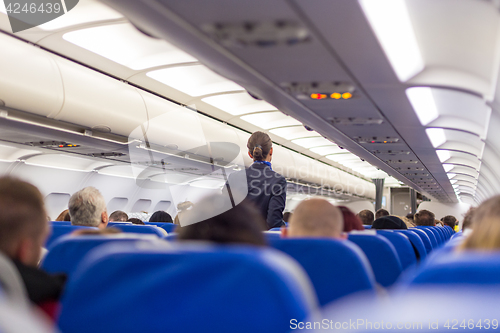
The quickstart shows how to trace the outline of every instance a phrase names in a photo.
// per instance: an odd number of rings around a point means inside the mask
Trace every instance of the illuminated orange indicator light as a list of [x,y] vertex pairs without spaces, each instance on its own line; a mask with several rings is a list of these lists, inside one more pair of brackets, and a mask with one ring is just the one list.
[[63,145],[59,145],[59,147],[63,147]]
[[342,95],[343,100],[344,99],[348,99],[352,98],[352,94],[348,92],[344,93]]
[[321,100],[322,99],[326,99],[328,95],[324,94],[315,93],[310,95],[311,99]]
[[330,97],[334,99],[340,99],[342,95],[339,93],[332,93]]

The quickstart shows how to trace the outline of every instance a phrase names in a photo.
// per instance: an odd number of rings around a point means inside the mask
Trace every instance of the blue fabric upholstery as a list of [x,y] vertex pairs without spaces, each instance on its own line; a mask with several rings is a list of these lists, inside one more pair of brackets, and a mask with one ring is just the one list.
[[408,237],[404,234],[393,231],[385,230],[377,230],[377,234],[382,236],[388,239],[394,246],[396,250],[402,266],[403,271],[404,270],[413,265],[417,263],[417,257],[414,249]]
[[401,233],[408,237],[414,249],[416,254],[418,254],[418,260],[422,261],[423,260],[427,257],[427,251],[421,237],[415,232],[412,230],[395,230],[395,232]]
[[159,227],[163,229],[169,233],[174,232],[177,227],[177,225],[173,223],[163,223],[163,225],[159,225]]
[[353,242],[361,248],[367,257],[372,267],[377,282],[386,287],[393,284],[402,272],[402,266],[397,254],[395,247],[384,237],[376,235],[349,234],[348,239]]
[[48,250],[52,244],[53,243],[59,238],[76,230],[84,228],[90,228],[97,229],[97,228],[82,226],[73,226],[70,224],[65,224],[67,223],[62,224],[56,223],[58,224],[51,224],[51,232],[46,242],[45,246]]
[[119,223],[117,224],[113,224],[112,227],[119,229],[124,232],[129,233],[153,234],[163,238],[166,235],[160,230],[158,230],[159,228],[149,225],[137,225],[131,224]]
[[281,229],[281,227],[276,227],[278,228],[272,228],[268,231],[280,231]]
[[312,286],[300,266],[287,256],[272,249],[255,247],[217,246],[190,246],[147,246],[137,243],[133,245],[104,245],[90,253],[75,273],[74,278],[69,281],[62,303],[62,310],[59,320],[59,326],[63,332],[81,333],[140,332],[189,332],[252,333],[257,332],[270,333],[289,332],[291,319],[304,320],[317,306]]
[[373,227],[370,225],[363,225],[364,229],[370,229]]
[[429,230],[426,231],[419,227],[414,227],[416,228],[411,228],[408,230],[412,230],[418,233],[421,237],[426,247],[428,253],[429,253],[433,250],[438,247],[437,242],[433,233]]
[[272,240],[279,239],[281,239],[281,234],[274,232],[264,232],[264,236],[265,236],[268,242]]
[[496,285],[500,284],[500,253],[461,252],[461,253],[444,255],[434,258],[411,282],[412,285],[423,284],[459,284]]
[[374,294],[375,281],[371,267],[365,255],[356,245],[349,241],[329,239],[297,239],[270,239],[269,242],[271,246],[293,257],[304,268],[312,282],[317,294],[320,305],[323,306],[339,298],[359,291],[368,290]]
[[454,234],[453,235],[451,238],[452,239],[463,237],[463,233],[464,232],[460,231],[458,232],[457,232]]
[[447,238],[444,232],[444,231],[443,227],[435,226],[437,227],[431,227],[432,229],[433,230],[437,232],[441,239],[441,243],[444,244],[446,242]]
[[89,252],[95,248],[101,245],[113,242],[126,243],[136,242],[139,238],[132,235],[126,235],[123,237],[117,237],[117,235],[100,235],[70,236],[70,235],[60,238],[53,243],[50,250],[42,261],[41,268],[50,273],[64,273],[70,276],[72,275],[78,265]]

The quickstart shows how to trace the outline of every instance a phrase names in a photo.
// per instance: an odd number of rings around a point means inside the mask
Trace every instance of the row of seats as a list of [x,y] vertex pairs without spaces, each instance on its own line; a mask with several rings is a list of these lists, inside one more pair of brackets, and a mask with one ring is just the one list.
[[[414,265],[426,255],[421,237],[427,237],[426,232],[415,230],[404,230],[400,231],[384,230],[379,230],[366,233],[350,233],[347,241],[312,239],[281,239],[278,233],[266,233],[270,245],[294,258],[305,269],[315,288],[320,304],[324,305],[334,300],[354,292],[365,290],[374,292],[376,283],[386,287],[393,285],[404,270]],[[156,234],[151,236],[125,233],[106,237],[96,236],[72,237],[62,237],[52,244],[49,253],[41,265],[46,271],[54,273],[61,272],[72,276],[78,264],[89,251],[100,245],[111,242],[122,243],[130,243],[142,239],[157,240]],[[176,234],[171,234],[165,239],[175,240]],[[131,226],[132,229],[137,228],[149,229],[144,226]],[[335,283],[332,283],[332,277],[335,277]]]

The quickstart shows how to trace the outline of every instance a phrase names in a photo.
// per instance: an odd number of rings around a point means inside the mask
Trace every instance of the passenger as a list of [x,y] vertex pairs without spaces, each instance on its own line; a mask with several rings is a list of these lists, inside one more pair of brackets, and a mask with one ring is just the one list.
[[102,229],[106,228],[108,221],[108,217],[105,199],[97,189],[93,187],[86,187],[72,195],[68,203],[72,226],[73,225],[97,227]]
[[247,143],[248,153],[254,162],[246,171],[248,194],[247,198],[253,202],[259,210],[266,221],[269,229],[284,226],[283,216],[286,200],[286,190],[287,184],[285,178],[281,175],[272,170],[271,163],[273,153],[272,142],[269,136],[265,133],[259,131],[252,134]]
[[129,222],[130,222],[134,224],[141,225],[145,225],[145,223],[141,220],[137,218],[130,218],[126,221]]
[[125,212],[118,210],[110,214],[109,218],[109,222],[127,222],[128,218],[128,216]]
[[435,226],[443,227],[444,226],[442,221],[435,219]]
[[378,209],[380,210],[377,210],[375,215],[375,219],[377,219],[383,216],[389,216],[390,214],[387,210],[383,209]]
[[422,210],[418,212],[417,212],[414,217],[414,222],[416,226],[435,226],[435,215],[431,212],[427,210]]
[[37,268],[41,255],[42,249],[49,232],[49,225],[46,219],[46,214],[43,196],[36,187],[26,182],[10,177],[1,177],[0,182],[0,251],[13,261],[18,270],[26,288],[29,299],[35,304],[39,306],[53,318],[55,317],[56,305],[62,293],[65,278],[61,275],[57,276],[50,275]]
[[156,212],[152,214],[149,220],[149,222],[154,222],[169,223],[173,223],[173,221],[171,215],[164,211],[156,211]]
[[409,212],[406,216],[407,219],[413,224],[414,224],[414,214],[410,213]]
[[344,226],[343,229],[344,232],[349,232],[353,230],[365,230],[361,221],[350,209],[344,206],[338,206],[338,207],[341,211],[343,215]]
[[357,214],[358,218],[362,221],[363,225],[372,225],[374,221],[374,215],[372,211],[366,209],[364,210],[363,210]]
[[[237,205],[233,208],[210,218],[204,220],[204,216],[210,216],[215,207],[217,207],[219,196],[212,196],[204,199],[196,204],[196,209],[185,211],[182,217],[184,226],[179,226],[176,230],[179,240],[198,240],[207,241],[224,244],[236,244],[267,245],[262,231],[267,229],[266,224],[259,212],[250,202],[244,201]],[[193,223],[197,221],[201,222]]]
[[70,221],[70,219],[69,210],[67,209],[63,211],[59,214],[59,216],[54,220],[57,221]]
[[344,219],[341,210],[326,200],[317,198],[304,200],[296,207],[290,220],[288,228],[282,227],[281,230],[283,238],[289,237],[292,238],[315,237],[322,238],[346,238],[346,235],[342,233],[344,226]]
[[410,228],[415,227],[415,224],[413,222],[413,214],[408,214],[412,216],[412,217],[410,220],[407,216],[409,215],[403,217],[397,216],[406,224],[407,228]]
[[500,196],[498,195],[485,201],[474,210],[471,218],[471,222],[474,226],[473,231],[465,239],[460,248],[463,250],[492,250],[496,251],[500,250]]
[[472,222],[473,216],[475,212],[478,209],[475,207],[470,207],[469,209],[464,216],[464,218],[462,224],[462,233],[465,235],[471,232],[473,228],[472,227]]
[[292,215],[292,213],[290,212],[285,212],[283,215],[283,221],[288,223]]
[[454,232],[455,228],[455,227],[458,221],[457,220],[455,217],[451,215],[444,216],[441,220],[444,224],[445,225],[449,226]]
[[408,229],[407,226],[402,219],[396,216],[381,216],[383,217],[377,219],[373,222],[372,229]]

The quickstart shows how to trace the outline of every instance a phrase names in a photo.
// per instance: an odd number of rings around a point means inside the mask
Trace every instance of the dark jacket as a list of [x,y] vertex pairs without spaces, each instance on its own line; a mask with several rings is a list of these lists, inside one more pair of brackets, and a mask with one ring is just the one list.
[[259,210],[265,219],[269,229],[284,226],[283,217],[283,213],[286,201],[286,189],[287,185],[286,180],[283,176],[273,171],[268,165],[259,163],[253,163],[246,171],[248,191],[247,199],[251,200]]
[[42,305],[47,302],[54,301],[58,301],[62,293],[65,281],[64,275],[51,275],[40,269],[33,267],[27,266],[16,260],[13,261],[18,270],[26,288],[30,300],[37,305]]

